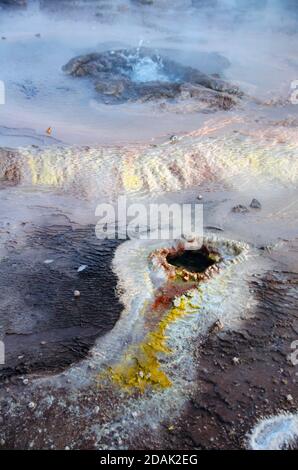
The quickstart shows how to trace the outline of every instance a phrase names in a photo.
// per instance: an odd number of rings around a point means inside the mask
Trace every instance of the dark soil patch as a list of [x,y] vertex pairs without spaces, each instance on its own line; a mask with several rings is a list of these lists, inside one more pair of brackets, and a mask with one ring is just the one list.
[[[94,227],[74,229],[67,227],[52,227],[40,228],[28,239],[28,243],[21,253],[14,253],[0,263],[0,315],[5,348],[5,366],[0,368],[0,378],[33,372],[60,371],[75,362],[87,356],[90,349],[95,343],[96,338],[111,330],[120,315],[122,307],[114,292],[117,280],[111,269],[111,263],[114,251],[120,242],[114,241],[100,241],[95,238]],[[87,265],[86,269],[78,273],[78,268],[83,265]],[[75,298],[74,290],[80,290],[80,297]]]
[[213,265],[216,262],[210,258],[208,250],[203,248],[199,250],[186,250],[182,252],[184,253],[173,255],[168,255],[167,260],[169,263],[177,267],[183,268],[190,272],[204,272],[208,267]]

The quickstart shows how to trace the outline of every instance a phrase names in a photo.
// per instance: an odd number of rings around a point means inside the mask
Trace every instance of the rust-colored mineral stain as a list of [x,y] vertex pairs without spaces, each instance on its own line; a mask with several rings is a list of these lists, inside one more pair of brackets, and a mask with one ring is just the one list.
[[171,353],[168,343],[167,330],[168,326],[189,314],[200,311],[200,305],[193,305],[190,299],[182,296],[188,291],[196,287],[200,293],[199,283],[205,281],[220,270],[217,264],[221,259],[219,253],[203,245],[199,250],[186,250],[182,243],[175,247],[163,248],[150,254],[149,260],[155,259],[167,274],[168,280],[166,284],[156,292],[155,299],[147,311],[144,326],[148,332],[143,341],[128,348],[124,357],[121,361],[110,368],[110,376],[114,382],[126,389],[136,389],[143,391],[149,386],[156,388],[166,388],[171,386],[171,381],[161,366],[159,360],[160,353],[166,355]]
[[206,280],[220,269],[219,268],[218,264],[221,260],[221,256],[217,251],[210,249],[204,245],[198,250],[186,250],[182,243],[177,246],[178,247],[165,248],[155,251],[150,255],[150,259],[155,259],[158,263],[165,271],[169,280],[181,280],[186,283],[191,282],[200,282]]

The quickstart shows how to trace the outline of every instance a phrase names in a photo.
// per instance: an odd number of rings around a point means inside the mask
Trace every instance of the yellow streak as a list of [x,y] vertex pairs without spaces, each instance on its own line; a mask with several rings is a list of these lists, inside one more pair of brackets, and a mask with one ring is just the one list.
[[167,340],[166,331],[168,326],[184,316],[193,312],[188,310],[187,307],[198,310],[201,307],[192,305],[186,298],[182,298],[178,307],[173,307],[163,319],[159,323],[154,331],[147,334],[144,340],[140,344],[131,346],[128,350],[122,362],[110,368],[110,376],[113,381],[119,385],[127,389],[134,388],[143,391],[149,386],[156,388],[166,388],[171,386],[171,381],[166,374],[161,368],[158,357],[160,353],[169,354],[172,352],[167,345]]

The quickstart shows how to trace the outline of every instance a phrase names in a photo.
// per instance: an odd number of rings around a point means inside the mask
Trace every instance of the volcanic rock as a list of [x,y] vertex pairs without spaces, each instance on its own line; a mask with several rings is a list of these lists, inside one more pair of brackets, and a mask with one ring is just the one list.
[[253,198],[250,204],[250,207],[256,209],[261,209],[262,205],[261,207],[261,204],[257,199]]
[[240,205],[235,206],[232,208],[232,212],[237,213],[242,213],[240,214],[248,213],[249,211],[247,207],[243,205],[239,204]]

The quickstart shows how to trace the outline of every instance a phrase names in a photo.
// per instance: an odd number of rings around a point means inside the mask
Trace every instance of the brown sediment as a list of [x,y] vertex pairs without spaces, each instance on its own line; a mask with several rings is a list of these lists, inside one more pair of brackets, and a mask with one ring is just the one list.
[[8,149],[0,148],[0,187],[4,187],[17,185],[21,179],[21,168],[19,156],[17,152]]

